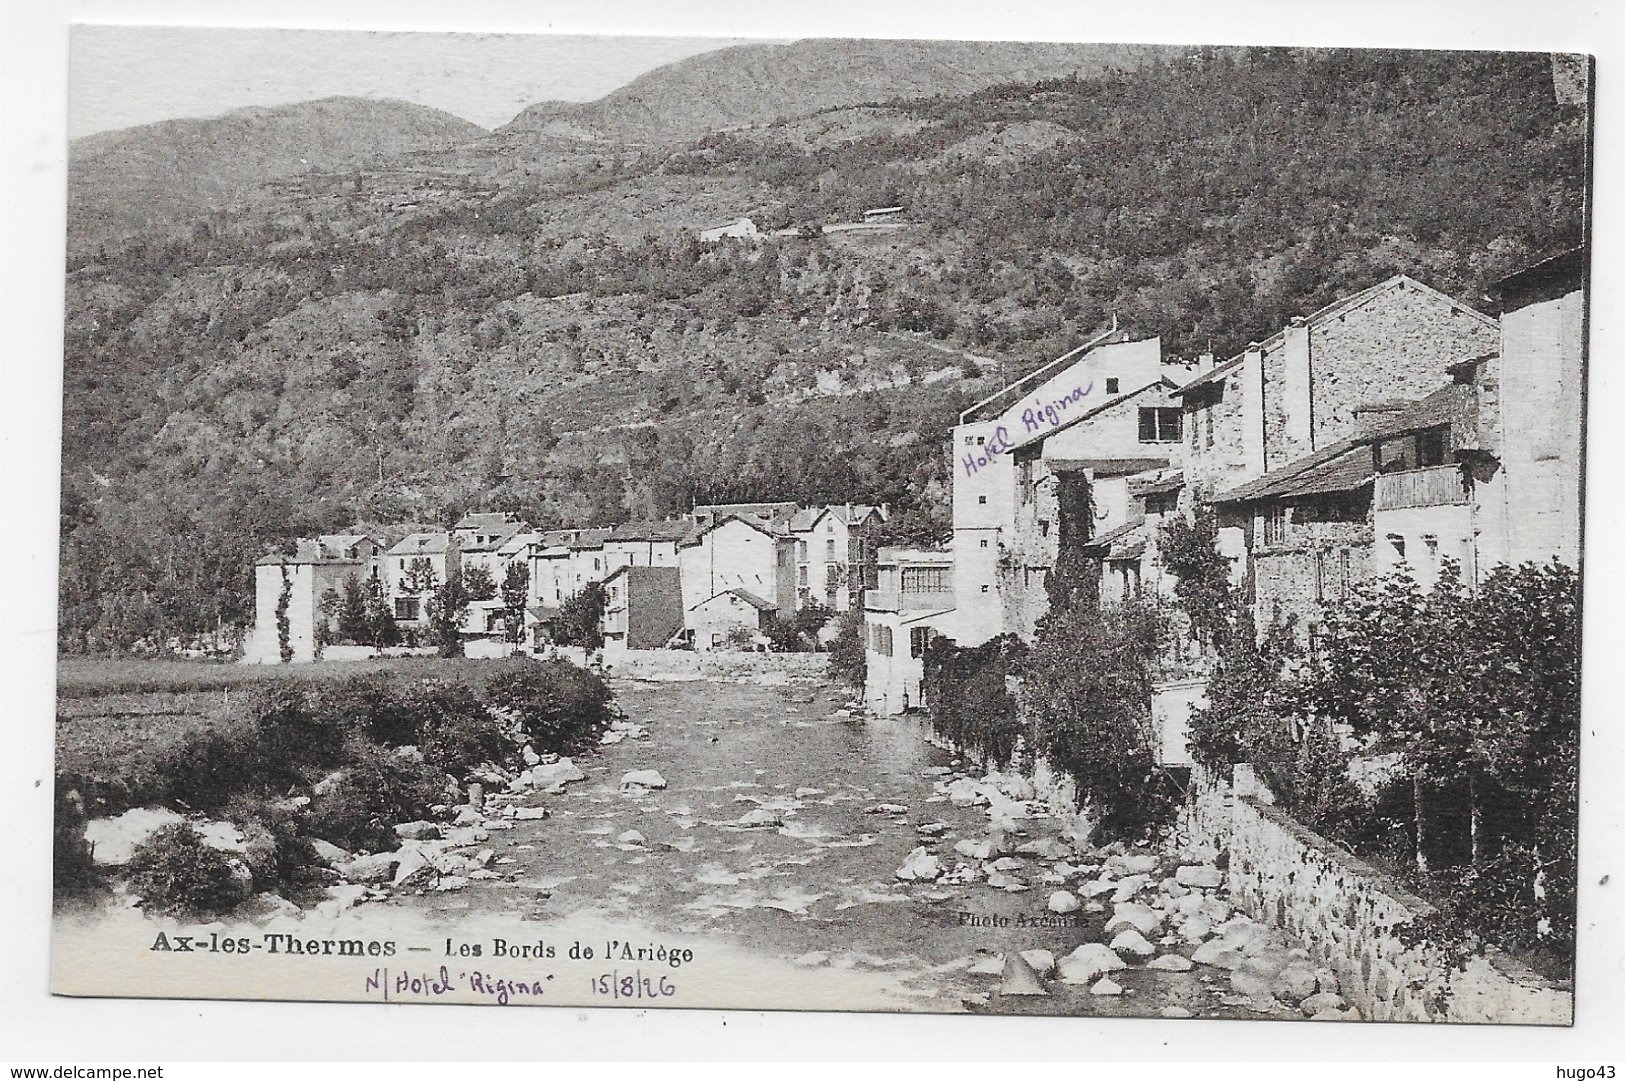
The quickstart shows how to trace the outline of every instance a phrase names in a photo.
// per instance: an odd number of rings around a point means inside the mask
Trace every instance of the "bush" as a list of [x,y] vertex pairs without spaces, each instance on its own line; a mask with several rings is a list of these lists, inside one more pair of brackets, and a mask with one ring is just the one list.
[[160,747],[135,771],[128,796],[132,806],[147,803],[171,804],[199,812],[217,812],[241,792],[270,792],[300,783],[295,761],[290,755],[269,753],[261,731],[240,726],[212,727],[191,731]]
[[394,848],[398,840],[393,827],[402,822],[422,820],[432,815],[434,805],[449,802],[456,798],[447,775],[410,754],[359,743],[353,747],[354,761],[311,803],[309,820],[312,833],[340,846],[359,851],[380,851]]
[[136,848],[128,866],[129,883],[147,911],[182,916],[217,915],[227,913],[248,896],[250,884],[228,855],[206,844],[200,834],[188,823],[176,823],[161,828]]
[[458,720],[434,718],[425,723],[419,747],[427,763],[461,781],[465,781],[473,769],[485,763],[500,765],[511,764],[520,748],[512,729],[482,709],[479,714]]
[[932,640],[924,654],[922,688],[934,732],[962,751],[979,757],[984,768],[989,764],[1002,769],[1012,763],[1022,734],[1016,702],[1007,689],[1006,677],[1013,672],[1013,663],[1026,649],[1014,635],[1004,635],[974,647],[960,647],[945,637]]
[[849,611],[837,617],[837,632],[829,645],[829,674],[835,681],[861,689],[866,685],[866,657],[863,636],[863,613],[856,611]]
[[597,740],[615,717],[610,691],[604,681],[593,673],[559,659],[512,661],[509,668],[492,679],[487,686],[487,701],[494,708],[510,711],[518,720],[527,739],[539,751],[562,752]]
[[313,707],[329,726],[341,732],[359,733],[376,742],[389,746],[409,745],[418,742],[421,718],[398,688],[398,682],[385,674],[362,674],[318,687],[313,692]]
[[348,732],[343,719],[321,707],[321,695],[301,681],[287,680],[258,687],[248,707],[248,714],[267,756],[289,762],[325,765],[341,761]]
[[1155,833],[1170,824],[1175,809],[1172,781],[1156,766],[1150,722],[1151,685],[1164,631],[1156,610],[1140,604],[1097,610],[1079,605],[1052,611],[1040,624],[1032,651],[1020,666],[1023,705],[1032,715],[1036,751],[1076,783],[1078,803],[1090,812],[1106,839],[1141,838]]
[[239,796],[224,809],[222,817],[240,828],[247,839],[246,859],[256,892],[271,892],[293,899],[312,899],[316,891],[327,883],[329,877],[309,838],[301,830],[301,813],[259,796]]
[[85,837],[86,814],[80,793],[59,776],[56,783],[53,823],[53,880],[56,896],[59,900],[91,893],[101,884],[102,876],[93,859],[91,847]]

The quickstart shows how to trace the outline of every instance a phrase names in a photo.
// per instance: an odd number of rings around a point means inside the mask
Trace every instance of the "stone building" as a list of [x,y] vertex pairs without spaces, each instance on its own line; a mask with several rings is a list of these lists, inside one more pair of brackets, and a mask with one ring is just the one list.
[[[1009,385],[963,412],[952,436],[956,627],[954,637],[963,645],[976,645],[1006,631],[1006,609],[1025,610],[1028,587],[1025,563],[1015,581],[1022,596],[1005,597],[1011,587],[1013,563],[1003,554],[1012,544],[1026,478],[1018,477],[1018,450],[1089,414],[1163,383],[1165,370],[1159,338],[1131,341],[1115,327]],[[1031,589],[1040,589],[1035,573]]]
[[282,664],[282,638],[277,609],[282,608],[287,627],[287,641],[293,663],[316,660],[319,628],[332,631],[328,615],[322,611],[324,596],[341,591],[345,577],[353,576],[362,581],[379,573],[379,543],[366,535],[332,535],[298,540],[293,554],[268,554],[257,561],[255,568],[255,624],[244,641],[243,664]]
[[864,594],[864,643],[866,662],[864,700],[866,708],[877,715],[895,715],[923,705],[923,655],[932,638],[950,633],[954,625],[954,553],[946,550],[919,550],[887,547],[880,550],[877,557],[877,588]]
[[1360,410],[1379,402],[1416,400],[1445,383],[1449,364],[1496,350],[1499,332],[1493,319],[1407,276],[1398,275],[1301,318],[1181,388],[1188,445],[1187,482],[1198,500],[1238,485],[1361,432]]
[[796,586],[798,607],[814,601],[837,612],[846,612],[860,607],[863,591],[876,585],[876,537],[886,518],[886,509],[877,506],[848,503],[801,509],[790,521],[789,529],[796,542]]
[[771,610],[790,615],[795,611],[795,544],[785,526],[746,514],[731,514],[695,532],[683,544],[679,552],[684,608],[697,619],[710,619],[720,608],[711,602],[729,590],[740,589],[772,606]]
[[383,558],[383,579],[386,600],[390,605],[396,623],[404,627],[419,628],[428,626],[427,599],[434,588],[445,582],[449,569],[461,567],[461,557],[456,535],[448,532],[422,532],[410,534],[390,548]]
[[684,619],[680,573],[675,565],[622,565],[605,580],[606,602],[601,628],[606,654],[622,651],[663,648],[684,630]]

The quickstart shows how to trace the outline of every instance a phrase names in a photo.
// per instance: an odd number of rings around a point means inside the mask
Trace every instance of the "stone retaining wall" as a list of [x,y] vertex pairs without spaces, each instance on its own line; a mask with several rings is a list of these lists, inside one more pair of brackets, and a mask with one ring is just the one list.
[[801,679],[822,679],[828,671],[829,657],[828,653],[802,653],[665,650],[627,650],[603,653],[603,664],[611,674],[626,678],[740,679],[744,678],[777,677]]
[[1464,970],[1453,968],[1435,947],[1402,943],[1396,928],[1437,910],[1387,875],[1306,828],[1251,790],[1246,771],[1237,777],[1236,790],[1210,782],[1197,784],[1183,822],[1194,840],[1215,844],[1228,852],[1232,900],[1256,919],[1285,929],[1301,940],[1316,962],[1337,974],[1340,993],[1368,1019],[1568,1025],[1573,1019],[1572,993],[1547,983],[1521,963],[1493,949],[1468,961]]

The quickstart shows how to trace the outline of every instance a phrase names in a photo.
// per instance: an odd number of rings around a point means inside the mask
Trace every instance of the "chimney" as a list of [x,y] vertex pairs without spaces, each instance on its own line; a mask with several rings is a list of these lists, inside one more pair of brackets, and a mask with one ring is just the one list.
[[1198,356],[1196,363],[1195,374],[1199,376],[1212,371],[1216,365],[1214,354],[1210,351],[1205,351]]
[[1244,352],[1236,386],[1240,398],[1242,433],[1243,467],[1246,479],[1253,479],[1263,475],[1267,467],[1264,433],[1264,416],[1262,351],[1258,342],[1251,342]]
[[1294,316],[1283,332],[1282,409],[1285,418],[1284,443],[1287,461],[1312,453],[1315,448],[1311,333],[1307,322],[1302,316]]

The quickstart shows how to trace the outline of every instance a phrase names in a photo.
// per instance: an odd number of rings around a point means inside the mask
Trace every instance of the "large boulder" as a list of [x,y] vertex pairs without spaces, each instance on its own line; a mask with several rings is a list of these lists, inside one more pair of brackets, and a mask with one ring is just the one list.
[[1315,967],[1307,961],[1300,959],[1294,959],[1277,973],[1271,988],[1274,996],[1290,1004],[1298,1004],[1315,995],[1317,984]]
[[1059,914],[1068,914],[1076,911],[1081,907],[1081,903],[1075,895],[1065,890],[1058,890],[1051,893],[1047,903],[1049,911]]
[[[539,764],[529,768],[519,776],[524,785],[555,793],[562,792],[566,784],[585,780],[585,775],[569,757],[562,757],[553,762]],[[665,787],[663,782],[658,786],[652,785],[648,787]]]
[[1041,978],[1047,976],[1054,971],[1056,964],[1055,955],[1048,949],[1031,949],[1019,952],[1021,957]]
[[1118,881],[1112,895],[1113,902],[1122,902],[1130,900],[1141,892],[1150,881],[1145,874],[1134,874]]
[[1109,944],[1109,948],[1120,955],[1126,954],[1141,958],[1148,958],[1155,954],[1156,948],[1138,931],[1129,927],[1116,935]]
[[1323,1011],[1341,1011],[1348,1005],[1341,995],[1329,992],[1319,992],[1306,997],[1298,1003],[1299,1010],[1307,1017],[1313,1017]]
[[1089,984],[1105,973],[1126,968],[1126,963],[1106,945],[1101,943],[1084,943],[1057,961],[1057,972],[1062,982],[1070,984]]
[[1165,954],[1150,961],[1145,967],[1150,970],[1173,972],[1183,972],[1190,971],[1193,967],[1192,961],[1178,954]]
[[1216,937],[1199,944],[1191,956],[1191,960],[1196,963],[1233,971],[1244,959],[1242,952],[1237,948],[1228,945],[1221,939]]
[[1162,917],[1160,913],[1141,903],[1125,901],[1114,906],[1112,916],[1105,926],[1105,930],[1109,933],[1125,928],[1131,928],[1146,936],[1156,933],[1162,924]]
[[163,827],[183,822],[182,815],[166,807],[132,808],[115,817],[89,820],[85,828],[85,838],[92,846],[94,862],[101,866],[122,866],[128,863],[137,847]]
[[347,880],[353,883],[381,883],[390,881],[401,858],[399,852],[388,852],[362,855],[334,866]]

